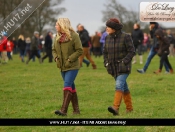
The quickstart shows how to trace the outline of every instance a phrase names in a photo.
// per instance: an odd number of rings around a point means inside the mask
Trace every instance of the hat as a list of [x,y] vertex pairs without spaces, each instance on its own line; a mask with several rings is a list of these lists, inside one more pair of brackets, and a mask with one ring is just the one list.
[[156,22],[150,22],[150,24],[159,24]]
[[113,18],[109,19],[106,23],[106,26],[116,30],[121,30],[123,28],[123,24],[121,23],[120,22],[117,18]]
[[35,36],[35,34],[39,34],[38,30],[37,32],[36,30],[34,33]]

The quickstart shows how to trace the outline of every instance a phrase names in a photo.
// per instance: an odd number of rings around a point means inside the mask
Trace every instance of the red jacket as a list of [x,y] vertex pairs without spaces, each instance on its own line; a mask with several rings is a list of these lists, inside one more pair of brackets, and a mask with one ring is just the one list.
[[7,52],[12,52],[14,47],[14,43],[12,41],[8,41],[7,44]]
[[2,40],[0,40],[0,52],[5,51],[7,51],[7,37],[4,36]]

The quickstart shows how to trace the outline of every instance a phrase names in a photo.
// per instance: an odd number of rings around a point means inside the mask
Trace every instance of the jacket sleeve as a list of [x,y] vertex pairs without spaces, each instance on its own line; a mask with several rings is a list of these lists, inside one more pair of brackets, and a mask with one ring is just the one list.
[[52,52],[54,60],[57,58],[60,58],[57,53],[55,45],[57,44],[56,38],[55,36],[54,41],[52,48]]
[[125,43],[128,54],[124,57],[123,61],[126,65],[127,63],[128,65],[129,61],[130,63],[135,54],[135,49],[133,43],[133,42],[130,35],[125,35],[124,42]]
[[75,51],[74,53],[69,56],[70,61],[72,61],[72,62],[77,60],[79,57],[80,56],[83,54],[83,50],[81,42],[79,37],[78,34],[75,33],[73,36],[73,40]]
[[170,42],[169,42],[168,38],[164,38],[163,42],[162,51],[167,51],[168,50],[169,51]]

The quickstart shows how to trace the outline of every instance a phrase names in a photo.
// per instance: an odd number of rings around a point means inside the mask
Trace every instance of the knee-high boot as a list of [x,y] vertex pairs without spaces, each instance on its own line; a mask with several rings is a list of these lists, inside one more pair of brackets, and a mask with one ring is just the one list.
[[77,91],[76,93],[75,89],[72,94],[72,99],[71,100],[73,108],[73,114],[80,114],[79,106],[78,101]]
[[114,98],[114,102],[113,106],[108,107],[108,111],[112,113],[114,114],[112,115],[119,115],[119,108],[122,100],[123,92],[124,91],[116,90]]
[[64,90],[64,94],[63,103],[61,109],[62,110],[57,110],[56,109],[55,114],[65,116],[67,115],[67,112],[69,104],[72,98],[72,92],[68,90]]
[[132,101],[131,96],[129,90],[128,92],[124,92],[123,97],[126,107],[126,111],[127,113],[133,111]]

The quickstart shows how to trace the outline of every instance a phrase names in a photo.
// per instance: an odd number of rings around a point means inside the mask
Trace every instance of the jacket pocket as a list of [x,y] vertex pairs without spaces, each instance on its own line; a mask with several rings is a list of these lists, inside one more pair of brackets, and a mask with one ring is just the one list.
[[106,66],[106,67],[108,74],[114,75],[113,74],[113,68],[111,63],[108,63]]
[[70,68],[72,66],[72,62],[71,62],[67,60],[65,62],[65,68]]
[[117,64],[118,66],[118,72],[121,73],[126,73],[130,72],[131,67],[130,64],[126,65],[122,62],[121,62]]
[[60,68],[61,68],[61,64],[59,59],[57,59],[56,64],[57,62],[57,67]]

